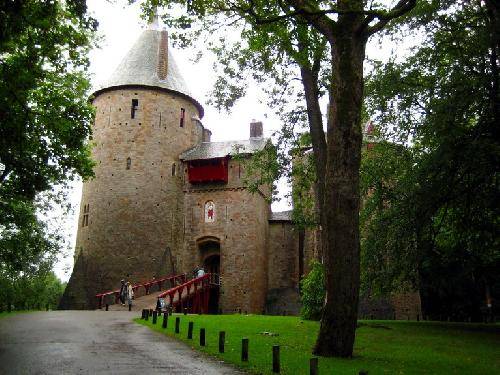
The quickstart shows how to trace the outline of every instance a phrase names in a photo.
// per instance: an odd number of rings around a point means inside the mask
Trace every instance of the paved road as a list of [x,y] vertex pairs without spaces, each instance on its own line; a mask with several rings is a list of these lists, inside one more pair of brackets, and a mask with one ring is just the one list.
[[0,319],[0,374],[141,374],[242,374],[231,367],[220,363],[192,350],[184,344],[130,321],[138,313],[94,311],[56,311],[13,315],[15,316]]

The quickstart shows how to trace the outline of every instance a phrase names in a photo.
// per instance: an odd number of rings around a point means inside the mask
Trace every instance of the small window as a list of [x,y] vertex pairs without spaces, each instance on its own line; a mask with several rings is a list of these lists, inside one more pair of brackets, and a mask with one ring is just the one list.
[[181,108],[180,126],[180,127],[184,127],[185,119],[185,109],[183,108]]
[[174,162],[171,167],[171,175],[174,176],[176,175],[176,165]]
[[138,99],[132,99],[131,110],[131,118],[134,119],[135,117],[135,113],[138,109],[139,102]]
[[126,168],[128,171],[131,167],[131,159],[132,158],[128,157],[126,163]]
[[84,227],[88,226],[89,207],[89,204],[85,204],[83,208],[83,214],[84,212],[82,223],[82,227]]

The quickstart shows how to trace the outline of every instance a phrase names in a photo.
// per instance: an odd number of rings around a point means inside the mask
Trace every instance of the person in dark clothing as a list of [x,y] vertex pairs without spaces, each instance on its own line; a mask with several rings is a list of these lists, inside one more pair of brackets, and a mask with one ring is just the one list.
[[122,305],[125,305],[125,300],[127,292],[127,287],[125,283],[125,280],[122,279],[121,281],[121,285],[119,294],[119,298]]

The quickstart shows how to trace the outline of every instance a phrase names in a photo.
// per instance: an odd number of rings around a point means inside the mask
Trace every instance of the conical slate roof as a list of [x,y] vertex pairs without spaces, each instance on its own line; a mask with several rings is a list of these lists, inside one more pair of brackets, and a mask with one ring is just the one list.
[[143,31],[139,38],[125,56],[108,81],[97,90],[95,94],[113,88],[124,86],[143,86],[164,89],[178,93],[186,97],[192,101],[200,111],[200,117],[203,117],[203,108],[199,102],[194,99],[178,69],[168,44],[168,36],[167,31],[154,28]]

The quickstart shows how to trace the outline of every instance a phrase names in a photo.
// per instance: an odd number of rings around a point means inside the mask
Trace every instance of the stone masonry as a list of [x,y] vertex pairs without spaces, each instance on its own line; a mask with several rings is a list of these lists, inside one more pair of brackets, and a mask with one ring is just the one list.
[[[250,192],[246,184],[245,160],[255,153],[272,146],[270,140],[263,137],[263,123],[252,120],[247,141],[211,142],[211,132],[202,125],[203,109],[187,88],[174,60],[166,31],[158,29],[156,20],[142,34],[106,84],[95,92],[92,99],[96,112],[91,143],[95,177],[84,183],[82,195],[75,253],[75,265],[60,305],[64,309],[90,309],[96,307],[95,294],[117,288],[124,277],[135,283],[166,275],[185,273],[190,275],[198,265],[220,275],[220,286],[216,293],[211,293],[211,305],[217,312],[230,313],[238,311],[251,313],[296,314],[300,311],[299,281],[308,271],[310,262],[318,253],[318,231],[300,231],[293,226],[290,212],[272,213],[270,205],[270,187],[263,186],[256,192]],[[402,317],[406,300],[402,297],[394,301]],[[411,298],[411,304],[419,304]]]

